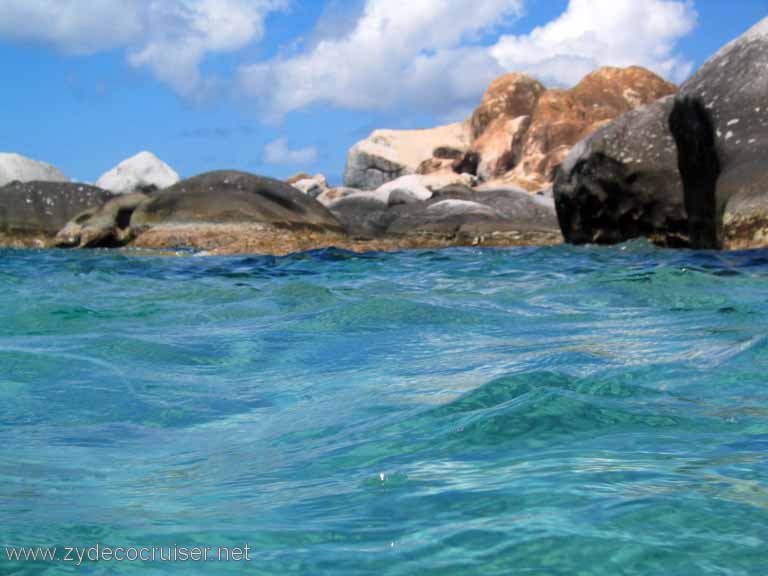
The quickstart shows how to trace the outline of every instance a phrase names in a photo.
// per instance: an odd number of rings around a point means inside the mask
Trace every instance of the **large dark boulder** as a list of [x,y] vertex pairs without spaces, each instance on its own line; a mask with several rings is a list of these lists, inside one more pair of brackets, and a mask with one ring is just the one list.
[[[718,243],[725,248],[754,248],[768,245],[768,16],[743,35],[726,46],[706,62],[698,72],[681,87],[681,97],[698,101],[708,114],[714,133],[714,147],[719,163],[719,174],[710,174],[710,179],[716,176],[714,206],[715,219],[712,224]],[[679,140],[680,155],[687,158],[700,152],[702,144]],[[696,125],[687,127],[694,130]]]
[[638,237],[649,237],[658,244],[670,246],[683,246],[689,243],[683,188],[677,165],[677,148],[668,127],[668,119],[674,105],[674,97],[669,96],[649,105],[630,111],[576,145],[561,166],[554,185],[555,202],[560,225],[566,241],[576,244],[592,243],[611,244]]
[[220,253],[251,252],[279,254],[305,250],[334,244],[344,231],[342,225],[321,203],[284,182],[236,171],[218,171],[204,174],[182,181],[167,189],[155,193],[132,213],[130,224],[132,245],[153,248],[170,248],[181,247],[215,251]]
[[284,182],[269,178],[233,171],[218,171],[204,174],[182,181],[167,189],[156,193],[133,213],[131,220],[131,228],[139,230],[164,225],[213,224],[260,224],[283,229],[299,229],[306,228],[337,231],[341,229],[339,222],[323,205]]
[[13,182],[0,189],[0,242],[5,245],[32,246],[41,246],[48,245],[59,230],[77,215],[85,211],[102,205],[113,197],[111,193],[99,188],[83,184],[63,182]]
[[562,164],[554,186],[558,217],[566,240],[575,243],[613,243],[644,235],[660,245],[675,246],[742,248],[768,245],[768,43],[768,22],[767,18],[708,60],[694,76],[682,85],[678,94],[626,114],[578,144]]

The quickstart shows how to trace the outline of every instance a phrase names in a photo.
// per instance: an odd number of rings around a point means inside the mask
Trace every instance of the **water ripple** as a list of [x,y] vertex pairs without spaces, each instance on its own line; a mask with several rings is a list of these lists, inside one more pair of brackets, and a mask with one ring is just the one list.
[[[246,569],[257,574],[418,574],[763,575],[768,561],[768,391],[768,256],[762,251],[729,253],[662,251],[639,241],[613,248],[557,247],[499,250],[466,249],[359,254],[330,249],[283,257],[194,258],[192,253],[171,257],[144,252],[0,252],[0,545],[117,546],[252,546],[254,560]],[[235,563],[102,563],[78,568],[88,574],[240,574],[244,567]],[[0,574],[73,574],[73,565],[9,562],[0,556]]]

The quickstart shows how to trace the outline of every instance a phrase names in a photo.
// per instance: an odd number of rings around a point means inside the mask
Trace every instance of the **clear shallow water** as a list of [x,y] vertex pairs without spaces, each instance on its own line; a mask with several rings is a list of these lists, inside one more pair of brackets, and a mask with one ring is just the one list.
[[[768,569],[768,253],[714,254],[656,250],[641,243],[614,248],[469,249],[358,256],[329,250],[290,257],[173,258],[102,252],[0,252],[0,574],[319,574],[765,575]],[[101,563],[8,562],[3,546],[58,546],[94,546],[251,546],[251,562]]]

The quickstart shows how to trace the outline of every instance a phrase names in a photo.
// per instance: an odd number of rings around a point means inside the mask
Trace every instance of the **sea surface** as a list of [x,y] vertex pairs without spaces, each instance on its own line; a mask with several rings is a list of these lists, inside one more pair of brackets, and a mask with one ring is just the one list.
[[[330,249],[281,258],[167,256],[128,252],[0,251],[0,575],[114,574],[397,575],[768,575],[768,252],[720,253],[658,250],[642,242],[607,248],[460,249],[360,255]],[[66,547],[212,548],[212,552],[249,548],[249,560],[165,561],[63,560]],[[8,560],[8,547],[57,547],[57,560]]]

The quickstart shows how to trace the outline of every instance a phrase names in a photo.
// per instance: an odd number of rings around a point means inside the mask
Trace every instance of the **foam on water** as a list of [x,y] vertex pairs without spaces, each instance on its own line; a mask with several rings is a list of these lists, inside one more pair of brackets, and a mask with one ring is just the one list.
[[187,258],[111,252],[0,252],[0,555],[4,546],[251,546],[252,563],[89,563],[79,568],[62,563],[0,561],[2,574],[463,574],[677,574],[764,574],[768,563],[768,339],[768,258],[761,252],[723,254],[657,250],[641,243],[614,248],[466,249],[359,255],[330,250],[285,257]]

